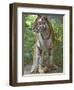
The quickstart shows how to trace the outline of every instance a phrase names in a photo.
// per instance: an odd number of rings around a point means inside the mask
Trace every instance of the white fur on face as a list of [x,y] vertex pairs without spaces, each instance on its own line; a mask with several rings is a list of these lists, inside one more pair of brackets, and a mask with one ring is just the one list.
[[41,19],[37,20],[40,22],[43,20]]

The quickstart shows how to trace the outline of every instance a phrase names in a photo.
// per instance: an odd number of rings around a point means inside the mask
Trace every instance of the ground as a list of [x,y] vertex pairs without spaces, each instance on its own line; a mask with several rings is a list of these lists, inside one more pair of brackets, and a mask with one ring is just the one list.
[[[30,64],[26,65],[24,67],[24,74],[30,74],[31,69],[32,65]],[[59,67],[55,70],[53,70],[47,73],[61,73],[62,72],[62,68],[60,67]]]

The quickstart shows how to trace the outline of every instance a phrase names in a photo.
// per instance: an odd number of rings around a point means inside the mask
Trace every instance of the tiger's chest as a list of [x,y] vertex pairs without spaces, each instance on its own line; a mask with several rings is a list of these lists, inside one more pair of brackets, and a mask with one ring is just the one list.
[[46,49],[52,48],[53,45],[52,40],[52,34],[49,39],[45,40],[43,39],[40,33],[38,35],[38,40],[37,41],[39,45],[38,46],[43,49],[44,48],[48,48]]

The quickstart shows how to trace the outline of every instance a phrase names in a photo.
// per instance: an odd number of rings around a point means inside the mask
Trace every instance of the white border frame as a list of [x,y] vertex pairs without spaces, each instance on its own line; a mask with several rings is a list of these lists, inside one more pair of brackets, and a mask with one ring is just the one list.
[[[53,9],[44,9],[38,8],[40,9],[36,8],[30,8],[26,7],[28,8],[24,7],[26,8],[20,7],[17,9],[17,32],[18,30],[17,35],[17,45],[18,49],[17,56],[17,82],[32,82],[47,81],[52,81],[65,80],[69,80],[69,66],[70,68],[69,62],[70,64],[69,59],[70,56],[69,55],[69,37],[70,39],[69,32],[69,21],[70,23],[69,18],[69,10],[65,10]],[[63,66],[64,69],[64,72],[62,73],[45,74],[40,75],[38,74],[31,74],[22,76],[22,12],[27,13],[39,13],[54,14],[64,14],[63,21],[63,62],[64,60],[63,64],[64,68]]]

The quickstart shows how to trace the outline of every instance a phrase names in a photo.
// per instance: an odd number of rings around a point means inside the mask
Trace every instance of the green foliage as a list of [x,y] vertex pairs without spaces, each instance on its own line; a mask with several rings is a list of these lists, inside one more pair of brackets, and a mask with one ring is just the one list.
[[54,41],[54,63],[58,65],[59,66],[63,67],[63,24],[60,19],[53,18],[55,19],[51,19],[52,27],[53,27],[55,40]]
[[24,55],[25,63],[31,63],[33,58],[32,53],[33,53],[33,49],[35,41],[35,36],[33,32],[32,31],[32,25],[35,20],[37,17],[36,15],[27,15],[26,17],[25,15],[24,24]]
[[[35,35],[32,31],[32,27],[33,23],[37,17],[37,15],[26,15],[24,18],[24,56],[25,64],[29,64],[30,63],[31,65],[33,58],[33,50],[35,42]],[[57,65],[62,67],[63,65],[63,24],[60,19],[61,18],[51,18],[51,21],[49,21],[53,24],[52,25],[54,32],[54,39],[55,37],[54,43],[54,47],[55,45],[54,50],[54,63],[58,64]],[[49,19],[49,16],[48,17]]]

